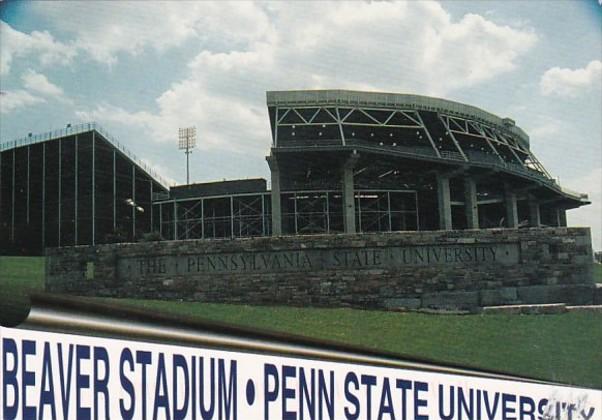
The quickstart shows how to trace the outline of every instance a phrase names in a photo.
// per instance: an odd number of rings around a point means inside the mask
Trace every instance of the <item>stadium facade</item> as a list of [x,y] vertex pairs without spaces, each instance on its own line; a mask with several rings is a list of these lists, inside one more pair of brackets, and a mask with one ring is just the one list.
[[9,253],[40,254],[45,247],[81,245],[133,240],[152,230],[152,207],[153,195],[168,192],[168,186],[154,171],[139,161],[124,147],[97,125],[92,123],[79,125],[43,134],[29,136],[2,145],[0,160],[0,251]]
[[0,241],[13,247],[39,252],[43,247],[136,240],[154,230],[164,239],[229,238],[280,235],[501,228],[532,226],[566,226],[566,210],[588,204],[587,196],[561,187],[531,152],[528,135],[509,118],[501,118],[475,107],[446,100],[414,95],[329,90],[266,92],[272,139],[271,153],[267,158],[271,177],[271,190],[263,178],[167,187],[154,172],[138,162],[95,123],[3,144],[1,160]]

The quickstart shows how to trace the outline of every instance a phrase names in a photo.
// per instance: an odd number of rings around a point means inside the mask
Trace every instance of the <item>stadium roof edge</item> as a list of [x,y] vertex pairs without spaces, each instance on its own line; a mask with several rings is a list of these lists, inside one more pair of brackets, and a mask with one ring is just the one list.
[[462,117],[468,117],[488,123],[513,134],[529,148],[529,136],[509,118],[503,118],[477,107],[450,100],[420,95],[395,93],[358,91],[352,90],[335,89],[331,90],[304,90],[266,91],[267,106],[294,106],[314,104],[318,103],[325,104],[350,105],[389,107],[401,107],[405,106],[426,111],[444,111]]
[[36,134],[31,133],[26,137],[19,138],[11,141],[0,142],[0,152],[20,147],[26,146],[73,135],[94,131],[98,133],[124,155],[149,175],[153,178],[167,190],[172,185],[147,164],[142,161],[132,152],[117,140],[96,122],[90,122],[75,125],[69,125],[65,128]]

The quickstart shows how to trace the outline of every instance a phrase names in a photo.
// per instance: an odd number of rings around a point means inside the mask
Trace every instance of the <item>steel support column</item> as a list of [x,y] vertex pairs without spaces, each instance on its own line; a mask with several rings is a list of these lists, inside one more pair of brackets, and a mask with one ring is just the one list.
[[294,215],[294,233],[297,234],[298,234],[298,221],[297,202],[297,192],[293,193],[293,197]]
[[173,239],[176,240],[178,239],[177,231],[178,226],[177,217],[177,204],[175,199],[174,198],[173,205],[173,221],[174,227],[173,225],[174,230]]
[[[265,196],[263,195],[261,195],[261,211],[262,231],[262,236],[266,236],[265,221]],[[202,208],[201,211],[203,212]]]
[[132,209],[132,241],[135,241],[136,233],[136,213],[138,204],[136,202],[136,193],[135,195],[136,189],[136,168],[134,164],[132,164],[132,202],[133,200]]
[[152,180],[149,180],[150,188],[150,201],[149,205],[150,213],[149,218],[150,216],[150,232],[154,232],[153,217],[153,208],[152,204],[153,200],[153,184]]
[[529,218],[529,225],[532,227],[538,227],[541,225],[541,221],[540,206],[538,201],[536,197],[532,195],[528,195]]
[[271,176],[271,200],[272,222],[272,236],[278,236],[282,234],[281,198],[280,191],[280,172],[278,163],[276,158],[273,154],[265,158],[266,159],[270,168]]
[[96,202],[95,179],[95,167],[96,169],[95,160],[95,131],[92,131],[92,192],[92,245],[96,245],[96,212],[95,206]]
[[62,213],[61,212],[61,206],[62,184],[62,139],[59,139],[58,142],[58,246],[61,247],[61,229],[62,225],[61,220]]
[[511,188],[508,184],[504,184],[504,200],[506,215],[506,226],[509,228],[518,228],[519,223],[518,216],[517,197],[515,192]]
[[279,114],[279,107],[276,107],[275,111],[274,128],[274,147],[277,147],[278,145],[278,125],[280,117]]
[[478,202],[477,204],[477,188],[476,181],[469,176],[465,176],[464,181],[465,209],[467,229],[478,229],[479,227]]
[[401,218],[401,229],[402,231],[406,231],[407,229],[407,219],[406,212],[407,210],[405,200],[402,200],[400,204]]
[[[234,197],[230,196],[230,217],[231,231],[231,235],[229,235],[233,238],[235,237],[234,230],[234,213],[233,198]],[[239,224],[239,228],[240,230],[240,225],[242,222],[241,220]]]
[[437,174],[437,194],[438,202],[439,224],[439,230],[452,230],[452,219],[451,204],[449,176],[442,174]]
[[389,227],[388,231],[392,231],[392,219],[391,208],[390,191],[387,191],[387,208]]
[[419,208],[418,197],[418,193],[416,192],[414,192],[415,204],[415,212],[416,226],[416,230],[419,231],[420,229]]
[[44,250],[46,242],[46,145],[45,141],[42,145],[42,247]]
[[355,200],[354,181],[353,170],[360,156],[355,152],[344,162],[342,169],[342,186],[344,233],[356,233]]
[[116,202],[117,198],[116,179],[117,176],[116,171],[116,151],[117,150],[113,149],[112,164],[113,180],[112,178],[113,200],[113,229],[114,233],[116,232],[117,228],[117,218],[116,214],[117,210],[116,208],[117,204]]
[[74,176],[74,245],[78,245],[78,165],[79,167],[78,160],[78,137],[76,134],[75,138],[74,149],[75,149]]
[[327,233],[330,233],[330,203],[329,198],[330,192],[326,191],[325,193],[326,199],[326,221]]
[[27,225],[29,225],[30,221],[30,165],[30,148],[31,148],[28,144],[27,149],[27,212],[26,217]]
[[163,237],[163,215],[162,217],[163,209],[163,203],[160,203],[159,206],[159,232],[161,239],[165,239]]
[[1,147],[0,149],[0,221],[3,220],[2,205],[1,206],[2,200],[2,166]]
[[201,238],[203,239],[205,238],[205,234],[204,221],[205,223],[204,216],[204,200],[205,199],[201,198]]
[[16,160],[15,158],[16,150],[14,147],[12,155],[12,187],[11,196],[12,194],[11,201],[11,242],[14,242],[15,236],[15,166]]

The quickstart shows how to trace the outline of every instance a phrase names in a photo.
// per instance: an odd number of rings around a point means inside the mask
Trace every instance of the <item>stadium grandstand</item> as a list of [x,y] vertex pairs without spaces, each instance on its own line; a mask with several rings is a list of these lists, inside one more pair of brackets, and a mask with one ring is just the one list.
[[561,187],[530,150],[529,136],[509,118],[501,118],[479,108],[447,100],[414,95],[336,90],[266,92],[272,144],[267,161],[270,171],[270,185],[262,178],[174,186],[170,187],[95,123],[87,124],[2,144],[0,164],[0,238],[4,248],[37,253],[45,247],[139,240],[153,231],[155,238],[168,240],[251,237],[256,236],[465,229],[514,228],[534,226],[566,226],[566,210],[589,204],[587,196]]

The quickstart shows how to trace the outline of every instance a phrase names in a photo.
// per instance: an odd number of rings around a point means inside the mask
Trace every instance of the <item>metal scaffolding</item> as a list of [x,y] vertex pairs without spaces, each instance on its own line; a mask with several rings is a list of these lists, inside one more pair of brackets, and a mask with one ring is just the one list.
[[[259,194],[234,194],[230,195],[168,200],[154,203],[155,219],[159,222],[156,228],[164,239],[197,239],[251,237],[267,236],[271,234],[271,194],[268,192]],[[342,220],[342,192],[337,190],[312,190],[306,191],[282,192],[280,197],[282,202],[283,234],[293,234],[340,233],[344,231]],[[394,230],[418,230],[417,195],[415,191],[401,190],[382,191],[372,190],[363,190],[355,192],[358,232],[386,232]]]

